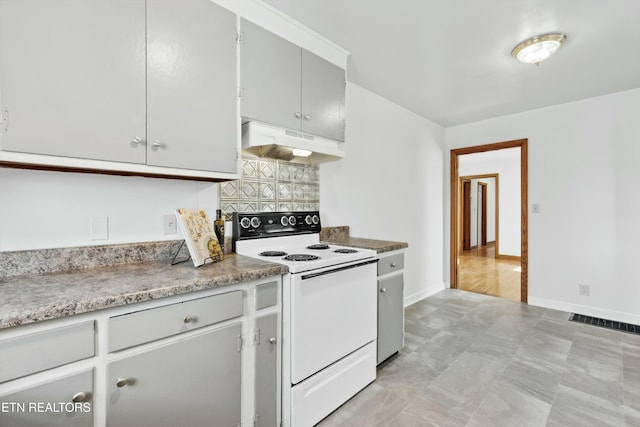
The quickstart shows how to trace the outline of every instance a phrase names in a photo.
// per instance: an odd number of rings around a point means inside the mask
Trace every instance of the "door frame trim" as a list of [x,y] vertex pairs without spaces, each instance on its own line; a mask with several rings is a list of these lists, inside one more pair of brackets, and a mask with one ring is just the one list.
[[478,181],[478,191],[480,194],[479,199],[481,220],[478,226],[479,232],[478,245],[483,247],[487,245],[487,201],[488,184],[482,181]]
[[[471,207],[470,203],[471,195],[470,196],[471,188],[471,180],[461,177],[459,183],[461,190],[460,195],[461,199],[460,225],[461,235],[459,236],[461,240],[459,253],[462,253],[462,251],[471,249]],[[469,200],[467,200],[465,187],[468,188],[469,194]],[[468,217],[469,225],[468,230],[466,220]],[[465,240],[468,236],[467,246],[465,246]],[[467,230],[469,235],[467,236]]]
[[469,154],[512,148],[520,148],[520,173],[521,196],[521,301],[526,303],[528,299],[528,139],[514,140],[450,150],[450,277],[450,287],[456,290],[458,282],[458,268],[459,240],[458,234],[459,228],[459,200],[460,194],[459,181],[459,156]]

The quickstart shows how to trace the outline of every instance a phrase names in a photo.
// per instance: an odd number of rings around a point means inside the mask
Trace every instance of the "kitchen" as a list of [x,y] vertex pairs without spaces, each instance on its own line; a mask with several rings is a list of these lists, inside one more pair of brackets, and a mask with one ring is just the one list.
[[[410,247],[406,254],[405,291],[406,305],[446,287],[448,279],[448,149],[526,137],[530,139],[531,200],[541,201],[542,215],[531,218],[530,249],[530,302],[570,311],[586,306],[602,317],[615,317],[637,324],[638,291],[635,287],[631,246],[637,233],[626,212],[632,212],[637,201],[606,198],[615,206],[611,211],[600,205],[595,211],[586,199],[573,192],[578,181],[602,195],[611,194],[611,188],[624,193],[630,192],[638,179],[634,141],[638,131],[633,118],[638,110],[638,89],[471,124],[445,127],[422,117],[356,84],[347,83],[348,132],[344,160],[320,165],[320,198],[324,225],[350,224],[352,235],[408,242]],[[0,250],[8,251],[101,244],[89,237],[89,217],[109,217],[109,239],[104,244],[163,240],[162,216],[181,206],[196,206],[215,213],[219,194],[217,185],[201,182],[20,170],[2,168],[0,172],[3,187],[0,229]],[[585,301],[574,292],[574,282],[593,279],[600,290]],[[583,232],[588,233],[587,241],[604,242],[603,247],[566,254],[561,248],[584,240]],[[556,223],[566,217],[578,220],[575,210],[582,212],[579,220],[583,231],[567,229],[558,237]],[[619,256],[598,269],[595,262],[585,269],[585,258],[591,260],[614,251]],[[580,163],[571,167],[571,181],[567,178],[564,159],[580,152]],[[550,182],[557,183],[553,194],[544,193]],[[560,258],[569,264],[560,269],[553,260]],[[387,147],[391,143],[393,150],[371,150],[370,146]],[[371,206],[372,193],[380,200]],[[617,144],[601,143],[612,138]],[[606,280],[610,277],[619,277],[614,283]],[[541,122],[550,123],[544,127],[534,126]],[[596,229],[588,224],[601,224]]]

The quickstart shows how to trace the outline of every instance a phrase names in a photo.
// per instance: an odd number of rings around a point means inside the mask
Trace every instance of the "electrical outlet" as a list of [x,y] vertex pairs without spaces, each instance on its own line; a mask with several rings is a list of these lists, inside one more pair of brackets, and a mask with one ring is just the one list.
[[585,284],[579,284],[578,294],[581,296],[589,296],[590,292],[590,286]]
[[164,234],[166,235],[171,234],[175,234],[177,233],[177,229],[176,216],[174,215],[164,215]]

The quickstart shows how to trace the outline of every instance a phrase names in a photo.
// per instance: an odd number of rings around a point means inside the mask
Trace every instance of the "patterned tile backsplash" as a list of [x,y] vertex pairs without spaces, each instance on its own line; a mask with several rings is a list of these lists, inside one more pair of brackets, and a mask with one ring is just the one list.
[[242,159],[242,179],[234,181],[221,182],[219,193],[220,197],[219,205],[225,215],[229,215],[235,211],[244,213],[259,212],[319,210],[319,165],[306,165],[277,160],[250,158]]

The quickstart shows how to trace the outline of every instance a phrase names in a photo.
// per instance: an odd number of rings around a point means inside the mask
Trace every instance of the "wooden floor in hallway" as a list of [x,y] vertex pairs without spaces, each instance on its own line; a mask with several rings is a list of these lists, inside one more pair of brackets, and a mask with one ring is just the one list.
[[464,252],[459,258],[459,266],[458,289],[509,299],[515,301],[521,301],[521,269],[519,260],[495,259],[495,246],[477,247]]

